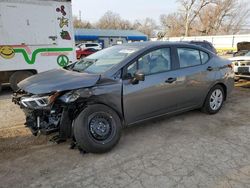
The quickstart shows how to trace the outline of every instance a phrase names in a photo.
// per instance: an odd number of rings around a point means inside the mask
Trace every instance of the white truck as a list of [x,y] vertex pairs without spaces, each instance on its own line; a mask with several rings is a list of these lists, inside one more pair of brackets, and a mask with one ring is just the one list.
[[0,3],[0,92],[2,83],[10,83],[11,88],[14,90],[18,90],[17,83],[20,81],[34,74],[62,66],[62,67],[76,60],[74,34],[73,30],[71,0],[1,0]]

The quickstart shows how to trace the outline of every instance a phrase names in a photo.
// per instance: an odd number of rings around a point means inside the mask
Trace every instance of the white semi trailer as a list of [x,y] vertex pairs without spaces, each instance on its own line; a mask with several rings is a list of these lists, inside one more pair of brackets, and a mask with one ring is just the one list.
[[71,0],[1,0],[0,3],[0,92],[2,83],[10,83],[11,89],[16,90],[18,82],[34,74],[55,68],[64,66],[76,60],[74,45],[75,47],[72,19],[72,15]]

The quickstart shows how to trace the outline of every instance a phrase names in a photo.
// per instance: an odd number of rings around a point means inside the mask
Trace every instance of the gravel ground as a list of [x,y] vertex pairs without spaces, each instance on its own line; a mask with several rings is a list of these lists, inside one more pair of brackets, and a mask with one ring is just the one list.
[[3,91],[0,94],[0,129],[3,128],[9,128],[14,126],[23,125],[24,121],[25,123],[25,118],[23,113],[21,112],[19,107],[13,103],[11,101],[11,96],[12,92],[10,88],[9,87],[5,85],[5,87],[3,87]]
[[1,118],[0,123],[0,165],[0,187],[101,187],[150,187],[185,187],[189,188],[202,187],[214,188],[219,187],[250,187],[250,88],[250,84],[238,83],[241,87],[235,89],[220,112],[215,115],[207,115],[198,111],[194,111],[173,117],[154,120],[125,129],[118,145],[110,153],[100,154],[80,154],[78,150],[68,150],[69,143],[56,145],[48,141],[49,137],[42,136],[34,137],[23,127],[24,117],[20,109],[10,103],[9,90],[0,97],[0,114]]

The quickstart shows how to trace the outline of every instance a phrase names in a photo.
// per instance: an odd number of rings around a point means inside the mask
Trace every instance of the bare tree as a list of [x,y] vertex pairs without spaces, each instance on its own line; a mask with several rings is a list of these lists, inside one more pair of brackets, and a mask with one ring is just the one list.
[[89,28],[87,27],[102,29],[123,29],[128,30],[135,29],[142,32],[150,37],[154,36],[154,31],[157,27],[157,26],[154,20],[150,18],[146,18],[143,20],[137,20],[132,24],[130,21],[122,19],[119,14],[115,13],[111,11],[108,11],[99,19],[97,23],[94,24],[94,26],[88,22],[83,22],[74,17],[74,27],[77,28]]
[[127,20],[123,20],[120,16],[120,15],[111,11],[108,11],[102,16],[96,24],[96,27],[100,29],[131,29],[132,27],[131,23]]
[[165,30],[168,36],[186,36],[193,35],[230,34],[234,34],[239,32],[249,16],[249,7],[246,2],[244,2],[241,0],[178,0],[181,6],[180,11],[167,15],[161,15],[161,25]]
[[184,19],[182,15],[177,13],[171,13],[173,14],[165,15],[161,15],[160,17],[160,21],[162,28],[165,32],[165,36],[166,35],[169,37],[179,36],[183,36],[185,34],[184,23],[183,21]]
[[79,19],[75,16],[73,16],[73,24],[74,28],[84,28],[89,29],[93,28],[92,24],[91,23],[87,21],[83,21]]
[[216,0],[215,2],[204,9],[204,10],[199,16],[201,28],[200,29],[201,33],[206,34],[235,34],[239,32],[246,21],[249,15],[249,8],[246,3],[238,0]]
[[134,24],[133,23],[133,28],[145,34],[149,37],[153,37],[155,34],[154,30],[158,28],[157,27],[156,23],[153,19],[149,18],[145,18],[144,20],[136,20]]
[[185,22],[185,36],[187,36],[189,35],[189,31],[192,23],[193,23],[204,7],[211,3],[211,0],[178,0],[178,1],[181,5],[181,10],[184,14]]

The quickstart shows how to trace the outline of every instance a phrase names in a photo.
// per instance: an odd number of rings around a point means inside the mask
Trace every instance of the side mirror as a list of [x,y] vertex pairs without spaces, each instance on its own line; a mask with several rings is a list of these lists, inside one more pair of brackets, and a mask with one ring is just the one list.
[[145,79],[145,74],[140,72],[136,73],[135,73],[134,77],[139,81],[144,81]]
[[132,84],[138,84],[140,80],[141,81],[144,81],[145,79],[145,74],[141,72],[138,72],[134,74],[134,76],[132,80]]

